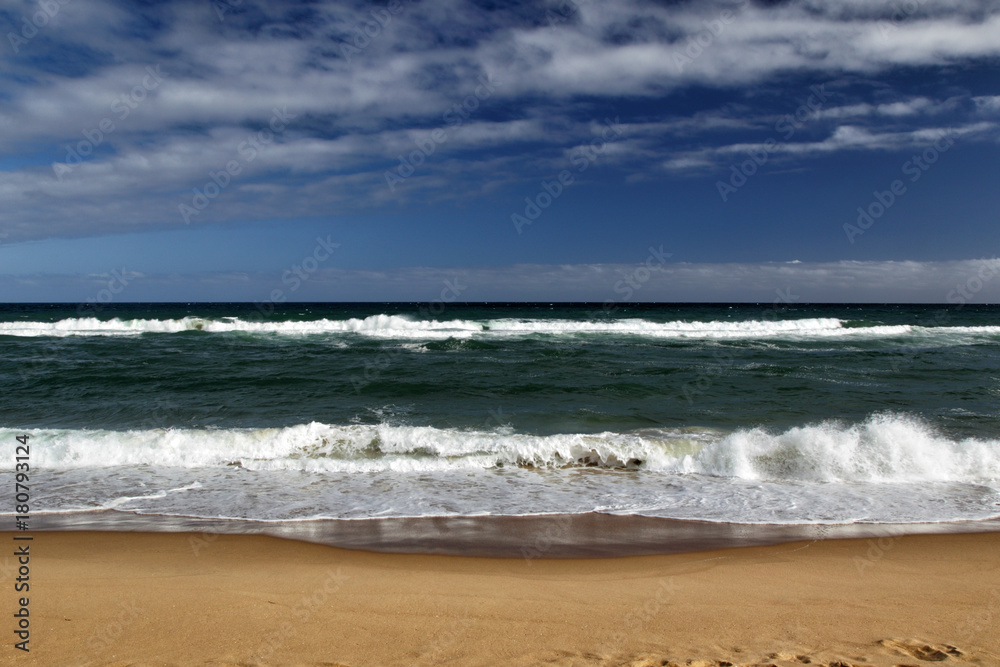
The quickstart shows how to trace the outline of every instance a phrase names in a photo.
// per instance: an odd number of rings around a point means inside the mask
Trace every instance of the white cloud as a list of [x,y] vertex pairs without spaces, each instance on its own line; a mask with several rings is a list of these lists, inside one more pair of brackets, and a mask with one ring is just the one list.
[[[24,165],[0,172],[0,228],[13,240],[179,225],[176,207],[215,170],[223,166],[246,135],[265,126],[275,107],[287,107],[298,119],[197,221],[327,213],[332,205],[374,206],[388,200],[381,174],[418,138],[442,124],[442,114],[474,93],[483,74],[496,75],[496,89],[438,148],[418,176],[396,191],[400,198],[427,187],[426,198],[489,189],[516,177],[537,180],[537,173],[592,136],[591,124],[579,116],[592,107],[595,120],[621,101],[650,100],[669,110],[672,93],[690,85],[721,88],[753,86],[798,73],[824,80],[855,74],[873,78],[901,66],[936,67],[1000,55],[1000,8],[989,2],[924,0],[916,12],[901,14],[896,2],[794,0],[769,8],[746,2],[684,3],[666,7],[636,0],[608,3],[577,3],[577,12],[551,24],[541,4],[493,11],[455,0],[409,3],[347,60],[344,50],[373,11],[369,4],[328,2],[296,8],[247,0],[219,20],[208,2],[158,3],[139,18],[109,0],[80,1],[63,6],[58,16],[17,54],[3,50],[3,65],[12,74],[0,83],[0,147],[9,155],[28,155]],[[703,170],[757,140],[718,135],[767,128],[774,120],[753,109],[731,108],[625,119],[625,139],[609,148],[602,159],[640,179],[656,164],[671,172]],[[932,118],[958,109],[968,98],[919,96],[892,99],[832,99],[809,118],[829,131],[825,140],[803,135],[780,149],[787,157],[826,154],[842,150],[887,150],[917,144],[935,131],[963,132],[961,123]],[[115,122],[94,153],[61,182],[42,164],[65,160],[67,144],[76,146],[106,118]],[[166,78],[123,118],[113,106],[159,65]],[[971,98],[980,115],[997,114],[997,95]],[[454,163],[464,153],[489,149],[503,155],[476,156],[462,168]],[[456,175],[468,183],[441,187]]]
[[1000,113],[1000,95],[995,95],[991,96],[978,96],[973,98],[976,108],[979,113],[990,115]]

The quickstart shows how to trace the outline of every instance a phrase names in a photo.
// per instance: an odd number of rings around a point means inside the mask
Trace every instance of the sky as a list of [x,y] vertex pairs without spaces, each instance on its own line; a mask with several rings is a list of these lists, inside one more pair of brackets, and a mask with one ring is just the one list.
[[987,0],[628,0],[323,2],[51,0],[0,0],[0,301],[734,301],[1000,303],[1000,2]]

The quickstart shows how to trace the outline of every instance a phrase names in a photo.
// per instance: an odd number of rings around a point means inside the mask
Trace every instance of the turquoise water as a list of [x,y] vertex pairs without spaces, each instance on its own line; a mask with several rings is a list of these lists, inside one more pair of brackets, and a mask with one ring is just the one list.
[[106,306],[10,305],[0,307],[0,375],[5,386],[0,438],[26,431],[33,435],[33,463],[46,473],[35,496],[38,509],[53,512],[106,508],[153,513],[269,520],[596,511],[755,523],[950,521],[1000,516],[1000,308],[991,306],[747,305],[453,304],[159,304]]

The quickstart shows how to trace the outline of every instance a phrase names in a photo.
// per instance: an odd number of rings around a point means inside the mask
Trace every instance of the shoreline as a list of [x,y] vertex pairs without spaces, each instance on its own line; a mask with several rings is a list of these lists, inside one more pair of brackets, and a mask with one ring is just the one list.
[[[62,531],[35,531],[31,547],[31,653],[16,651],[8,628],[1,649],[24,665],[420,665],[559,665],[566,666],[739,665],[885,667],[924,664],[1000,664],[1000,637],[994,632],[1000,612],[1000,533],[931,535],[831,540],[631,558],[510,559],[361,552],[260,535]],[[14,593],[4,594],[2,615],[12,624]],[[10,586],[8,566],[2,584]],[[0,535],[11,544],[12,532]]]
[[742,524],[594,513],[516,516],[467,516],[355,519],[326,519],[278,522],[170,516],[104,510],[62,514],[34,514],[31,526],[37,531],[88,531],[194,533],[214,535],[264,535],[354,550],[386,553],[513,558],[599,558],[678,554],[730,548],[776,545],[799,541],[896,537],[907,535],[957,534],[1000,532],[1000,519],[941,523],[876,524]]

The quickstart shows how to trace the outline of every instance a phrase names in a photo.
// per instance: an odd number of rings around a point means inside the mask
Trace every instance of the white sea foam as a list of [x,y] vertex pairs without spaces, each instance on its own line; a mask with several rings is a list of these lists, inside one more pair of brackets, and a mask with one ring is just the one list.
[[0,322],[0,335],[28,337],[45,336],[132,336],[150,333],[177,333],[197,330],[214,333],[242,332],[256,334],[301,335],[357,335],[382,338],[430,340],[450,338],[583,335],[594,334],[628,335],[659,338],[727,339],[782,338],[865,338],[916,335],[927,336],[1000,336],[1000,326],[927,328],[907,325],[845,326],[845,322],[835,318],[807,318],[803,319],[693,322],[685,321],[656,322],[642,319],[628,319],[589,321],[550,319],[500,319],[479,321],[461,320],[421,320],[403,316],[381,314],[360,319],[297,321],[249,321],[233,318],[215,320],[192,317],[171,320],[139,319],[130,320],[85,318],[70,318],[54,322]]
[[[728,433],[703,428],[646,430],[627,433],[532,435],[503,431],[459,430],[417,426],[307,424],[283,428],[255,429],[110,431],[94,430],[32,430],[32,464],[50,470],[121,466],[154,466],[168,468],[209,468],[235,465],[251,471],[293,470],[323,473],[409,472],[490,469],[509,467],[635,469],[640,474],[699,475],[743,480],[900,483],[943,482],[990,484],[1000,481],[1000,440],[947,438],[914,417],[881,413],[853,426],[827,422],[772,433],[759,429],[743,429]],[[16,432],[0,428],[0,438],[13,439]]]
[[[328,425],[317,423],[274,429],[166,430],[133,431],[30,430],[32,478],[32,512],[45,513],[103,509],[172,515],[285,521],[298,519],[610,512],[711,521],[757,523],[933,522],[983,519],[1000,516],[1000,441],[989,439],[948,439],[912,416],[883,414],[854,425],[822,423],[772,433],[750,428],[728,433],[705,428],[649,429],[635,432],[536,436],[502,430],[478,431],[387,425]],[[10,441],[22,430],[0,429],[0,438]]]

